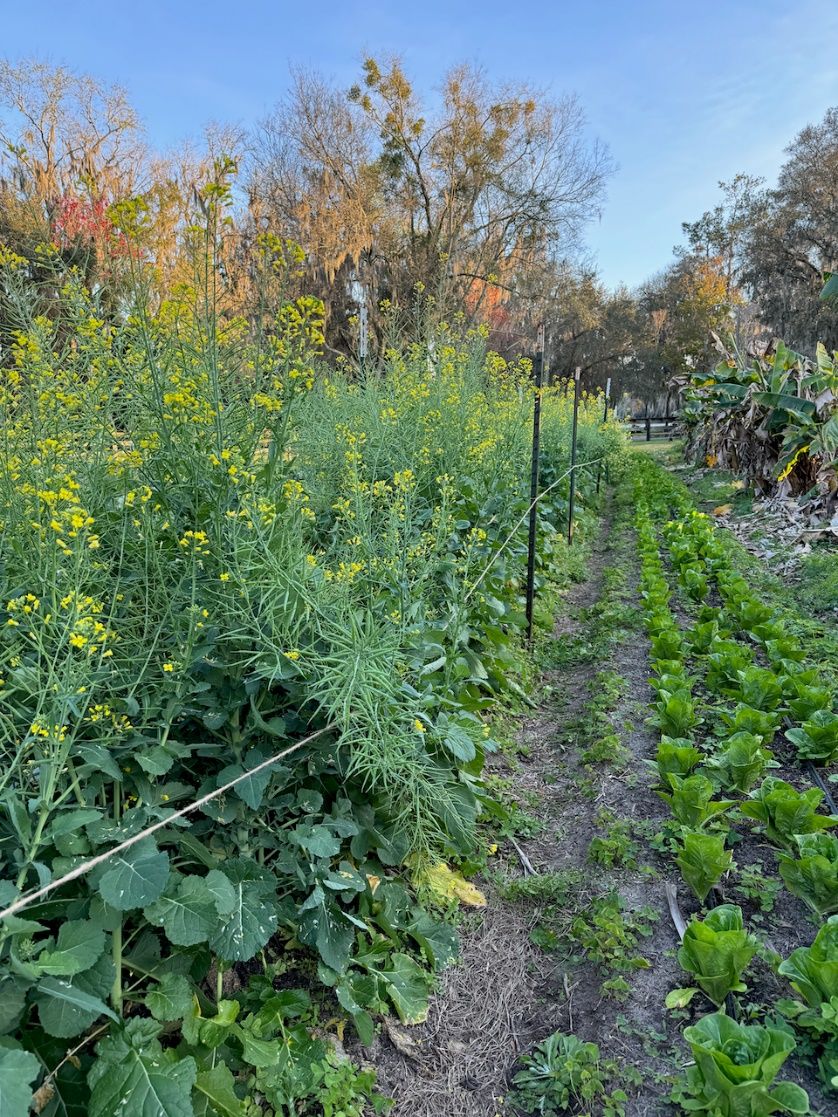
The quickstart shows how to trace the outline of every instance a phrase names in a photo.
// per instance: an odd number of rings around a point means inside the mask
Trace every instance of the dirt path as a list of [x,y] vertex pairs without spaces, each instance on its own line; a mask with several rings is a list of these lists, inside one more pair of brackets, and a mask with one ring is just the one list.
[[588,563],[588,580],[572,589],[562,604],[554,632],[540,650],[541,676],[536,709],[518,721],[512,749],[492,759],[493,784],[516,809],[490,868],[477,882],[487,892],[488,908],[464,919],[461,962],[445,974],[424,1026],[383,1032],[372,1055],[382,1090],[395,1098],[394,1117],[488,1117],[519,1112],[509,1099],[511,1077],[520,1056],[558,1029],[598,1043],[604,1059],[619,1059],[625,1066],[630,1096],[627,1117],[665,1113],[675,1031],[664,1019],[663,1000],[676,980],[677,937],[667,912],[664,883],[673,873],[647,845],[666,813],[651,789],[642,760],[655,754],[656,739],[644,722],[650,695],[647,643],[635,605],[637,573],[633,537],[624,508],[610,509]]

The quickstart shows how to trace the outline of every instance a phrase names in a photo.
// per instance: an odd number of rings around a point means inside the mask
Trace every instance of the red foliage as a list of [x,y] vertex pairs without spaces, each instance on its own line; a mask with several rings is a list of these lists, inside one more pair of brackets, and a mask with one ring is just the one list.
[[107,270],[110,262],[130,256],[131,246],[126,237],[115,228],[109,214],[110,205],[103,196],[93,200],[67,193],[59,200],[52,217],[52,233],[54,245],[61,250],[88,244],[94,251],[99,265]]

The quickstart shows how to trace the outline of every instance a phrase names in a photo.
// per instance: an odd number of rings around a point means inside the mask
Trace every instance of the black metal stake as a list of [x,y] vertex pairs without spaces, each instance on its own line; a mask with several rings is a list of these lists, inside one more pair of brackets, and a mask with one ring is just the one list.
[[[604,410],[602,424],[605,425],[607,421],[610,395],[611,379],[610,376],[607,380],[604,397]],[[600,488],[602,469],[602,461],[598,463],[596,489],[596,493],[599,494]]]
[[570,485],[567,536],[568,545],[572,544],[573,538],[573,523],[575,499],[578,419],[578,411],[580,392],[580,381],[581,369],[577,368],[574,373],[574,397],[570,471]]
[[527,639],[531,644],[533,636],[533,605],[534,601],[537,513],[537,504],[539,480],[541,395],[544,353],[544,326],[540,325],[538,331],[537,350],[533,367],[535,391],[533,417],[531,472],[526,600]]

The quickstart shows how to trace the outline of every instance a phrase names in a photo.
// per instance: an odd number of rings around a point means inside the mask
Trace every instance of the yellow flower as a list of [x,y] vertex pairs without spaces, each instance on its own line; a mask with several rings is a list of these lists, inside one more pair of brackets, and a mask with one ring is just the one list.
[[229,582],[231,575],[227,572],[222,572],[219,576],[219,580],[222,582]]
[[169,673],[174,671],[174,666],[172,662],[167,662],[162,665],[163,667],[163,671]]
[[292,661],[296,661],[300,658],[300,654],[299,650],[291,650],[283,653],[283,655],[288,659]]
[[418,718],[414,720],[414,727],[416,731],[423,734],[426,732],[426,728],[422,722]]

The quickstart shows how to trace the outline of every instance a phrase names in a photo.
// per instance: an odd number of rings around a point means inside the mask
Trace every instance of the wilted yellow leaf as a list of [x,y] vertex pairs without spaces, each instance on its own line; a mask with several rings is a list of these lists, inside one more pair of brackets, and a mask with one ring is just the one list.
[[732,511],[733,505],[729,503],[716,506],[711,513],[715,516],[723,516],[727,515]]
[[422,867],[416,874],[416,883],[425,888],[441,903],[457,900],[465,905],[473,907],[486,907],[486,899],[482,892],[443,862],[439,862],[434,865]]
[[707,454],[705,458],[705,462],[708,467],[712,468],[716,465],[718,460],[716,455],[712,454]]

